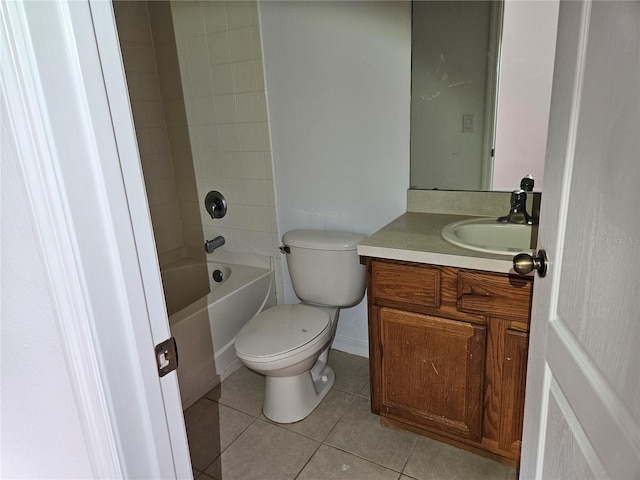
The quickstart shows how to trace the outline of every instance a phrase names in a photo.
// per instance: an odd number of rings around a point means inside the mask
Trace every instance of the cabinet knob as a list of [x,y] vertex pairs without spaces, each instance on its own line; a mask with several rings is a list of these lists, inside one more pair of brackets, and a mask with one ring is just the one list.
[[535,256],[524,253],[519,254],[513,257],[513,268],[518,274],[527,275],[535,269],[540,277],[546,277],[548,260],[547,255],[545,250],[539,250]]

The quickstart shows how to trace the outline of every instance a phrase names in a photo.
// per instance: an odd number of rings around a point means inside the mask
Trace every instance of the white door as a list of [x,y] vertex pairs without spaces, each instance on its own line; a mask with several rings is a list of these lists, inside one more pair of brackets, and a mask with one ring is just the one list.
[[[171,336],[170,332],[153,233],[129,97],[112,4],[104,0],[88,0],[96,46],[100,61],[100,68],[110,114],[110,124],[117,148],[120,169],[126,200],[132,233],[136,244],[136,258],[144,292],[144,299],[148,316],[140,320],[141,328],[149,328],[153,345],[157,345]],[[160,435],[167,433],[173,466],[177,478],[191,478],[192,471],[176,371],[162,377],[159,384],[162,396],[153,400],[160,403],[155,420],[161,425]],[[156,395],[155,389],[151,394]]]
[[615,479],[640,479],[640,79],[640,2],[566,2],[561,3],[544,182],[545,188],[541,208],[539,248],[548,251],[549,269],[546,278],[535,278],[521,470],[521,478],[564,479],[610,478]]
[[[2,92],[18,147],[31,208],[44,258],[42,270],[55,299],[57,326],[62,345],[59,354],[65,359],[80,427],[86,448],[88,461],[94,478],[193,478],[175,371],[160,378],[153,345],[170,336],[149,215],[111,4],[102,0],[45,2],[0,2],[0,22],[2,26]],[[25,458],[32,454],[25,449]]]

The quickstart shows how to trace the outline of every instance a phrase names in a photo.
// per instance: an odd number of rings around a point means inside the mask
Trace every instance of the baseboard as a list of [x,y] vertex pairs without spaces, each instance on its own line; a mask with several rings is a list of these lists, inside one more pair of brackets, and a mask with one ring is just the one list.
[[332,348],[340,351],[368,358],[369,356],[369,347],[368,342],[343,336],[336,335],[332,344]]

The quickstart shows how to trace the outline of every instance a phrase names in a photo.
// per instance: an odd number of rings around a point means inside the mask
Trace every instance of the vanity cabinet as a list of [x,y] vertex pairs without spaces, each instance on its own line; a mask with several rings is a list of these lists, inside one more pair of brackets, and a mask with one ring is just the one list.
[[371,394],[372,411],[380,415],[383,424],[405,428],[515,464],[519,461],[521,443],[530,310],[533,278],[366,257],[369,318]]

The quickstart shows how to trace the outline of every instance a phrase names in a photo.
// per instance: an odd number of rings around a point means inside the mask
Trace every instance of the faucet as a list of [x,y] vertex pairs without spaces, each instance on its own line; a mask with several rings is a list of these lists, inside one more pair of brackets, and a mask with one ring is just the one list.
[[204,247],[207,254],[213,253],[215,249],[219,248],[220,247],[225,244],[225,240],[223,236],[218,236],[214,238],[206,241]]
[[512,191],[510,199],[510,211],[506,216],[502,216],[497,219],[498,222],[505,223],[523,224],[534,225],[538,224],[538,220],[527,213],[526,206],[527,192],[532,192],[534,184],[534,178],[530,175],[526,175],[521,181],[519,189]]

